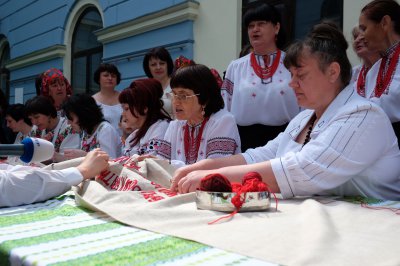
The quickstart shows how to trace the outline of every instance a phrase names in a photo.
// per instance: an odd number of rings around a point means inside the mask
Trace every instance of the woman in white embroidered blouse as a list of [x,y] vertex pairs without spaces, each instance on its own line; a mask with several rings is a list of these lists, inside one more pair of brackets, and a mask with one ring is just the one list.
[[214,158],[232,155],[240,152],[240,139],[235,121],[233,115],[223,109],[224,104],[217,81],[215,77],[209,68],[203,65],[190,65],[188,66],[183,66],[174,73],[171,79],[172,92],[170,95],[177,120],[171,122],[165,134],[164,142],[160,143],[157,151],[158,155],[172,161],[174,165],[178,167],[187,164],[191,164],[206,158]]
[[283,133],[263,147],[248,150],[244,153],[225,158],[201,161],[195,164],[176,170],[171,188],[182,193],[193,191],[198,187],[202,178],[211,173],[219,173],[238,183],[247,172],[259,172],[272,191],[281,193],[284,198],[299,196],[328,195],[354,196],[359,195],[371,198],[400,200],[400,152],[389,120],[381,108],[358,95],[351,86],[348,86],[351,76],[351,66],[346,54],[347,43],[343,35],[335,25],[330,23],[317,24],[304,41],[300,41],[290,46],[284,62],[293,76],[290,84],[296,95],[299,105],[309,109],[302,112],[293,119]]
[[123,90],[119,97],[119,102],[121,103],[123,110],[122,114],[128,126],[135,129],[128,137],[125,142],[122,153],[127,156],[131,156],[136,154],[141,155],[155,155],[157,147],[162,140],[169,123],[171,119],[169,115],[163,107],[162,94],[163,96],[163,90],[160,82],[154,79],[139,79],[132,82],[129,87]]
[[57,111],[49,98],[44,96],[36,96],[26,102],[26,114],[31,120],[33,125],[37,125],[37,130],[35,137],[46,139],[54,144],[55,152],[53,157],[53,161],[57,162],[65,160],[64,155],[64,150],[67,148],[79,148],[80,139],[79,134],[73,131],[71,127],[69,126],[66,118],[57,116]]
[[81,141],[79,149],[66,149],[64,152],[64,156],[68,159],[83,157],[90,151],[96,148],[99,148],[108,154],[110,158],[116,158],[120,156],[121,146],[121,142],[118,134],[114,127],[109,122],[105,120],[102,111],[100,107],[90,95],[86,94],[78,94],[70,97],[63,106],[68,122],[74,131],[80,133],[81,137]]
[[393,125],[397,137],[400,138],[400,51],[400,6],[396,1],[390,0],[380,0],[378,1],[372,1],[363,8],[359,20],[359,28],[369,50],[378,52],[383,56],[380,60],[376,62],[367,74],[365,87],[366,89],[365,97],[380,106],[385,111]]
[[288,84],[290,79],[290,74],[283,64],[285,54],[282,50],[285,40],[279,12],[271,5],[264,3],[246,11],[243,20],[243,30],[247,30],[248,36],[254,52],[231,62],[227,69],[221,92],[225,102],[225,109],[234,114],[241,138],[241,150],[265,145],[269,140],[273,139],[286,128],[287,124],[300,110],[293,92]]

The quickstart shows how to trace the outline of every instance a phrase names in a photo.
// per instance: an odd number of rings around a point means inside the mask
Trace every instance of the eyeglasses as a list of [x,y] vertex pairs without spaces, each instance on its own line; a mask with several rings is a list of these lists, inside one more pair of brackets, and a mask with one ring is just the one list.
[[187,95],[177,94],[171,93],[167,93],[166,95],[168,99],[176,101],[177,100],[183,102],[187,101],[188,99],[192,97],[198,96],[201,94]]

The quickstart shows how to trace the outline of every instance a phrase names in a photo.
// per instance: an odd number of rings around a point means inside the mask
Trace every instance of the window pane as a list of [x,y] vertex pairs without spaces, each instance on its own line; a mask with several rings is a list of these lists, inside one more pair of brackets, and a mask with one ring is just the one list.
[[98,47],[99,45],[97,38],[92,32],[102,28],[102,23],[101,18],[98,12],[94,10],[91,10],[84,15],[77,26],[75,33],[73,48],[74,52],[77,52],[88,49]]
[[85,93],[86,91],[86,57],[82,57],[78,58],[73,59],[73,82],[72,86],[74,95],[75,94],[80,93]]

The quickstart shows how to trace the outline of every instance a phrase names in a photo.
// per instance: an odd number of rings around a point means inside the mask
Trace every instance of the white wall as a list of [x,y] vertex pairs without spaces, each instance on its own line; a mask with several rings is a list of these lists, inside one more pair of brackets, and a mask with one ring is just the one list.
[[194,23],[194,61],[197,63],[201,63],[218,70],[222,77],[222,72],[225,71],[228,65],[232,60],[237,58],[240,51],[241,27],[241,16],[242,0],[200,0],[199,14]]
[[352,45],[352,36],[351,32],[354,26],[358,25],[358,22],[361,10],[366,4],[370,2],[370,0],[344,0],[343,7],[343,32],[349,44],[349,48],[347,51],[348,56],[350,61],[353,66],[360,64],[361,62],[353,50]]

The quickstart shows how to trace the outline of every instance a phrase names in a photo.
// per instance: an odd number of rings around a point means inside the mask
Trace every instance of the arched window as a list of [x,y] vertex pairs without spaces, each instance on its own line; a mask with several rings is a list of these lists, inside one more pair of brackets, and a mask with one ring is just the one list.
[[93,81],[94,72],[101,62],[103,50],[102,44],[97,41],[97,38],[93,32],[100,29],[103,27],[101,17],[96,8],[90,7],[85,10],[81,15],[78,20],[73,33],[72,42],[72,56],[71,60],[72,70],[71,81],[74,93],[86,93],[93,94],[99,90],[99,86]]
[[7,62],[10,60],[10,51],[8,42],[3,45],[3,47],[0,46],[0,88],[8,101],[10,94],[10,85],[9,87],[10,79],[10,73],[8,69],[6,67]]

